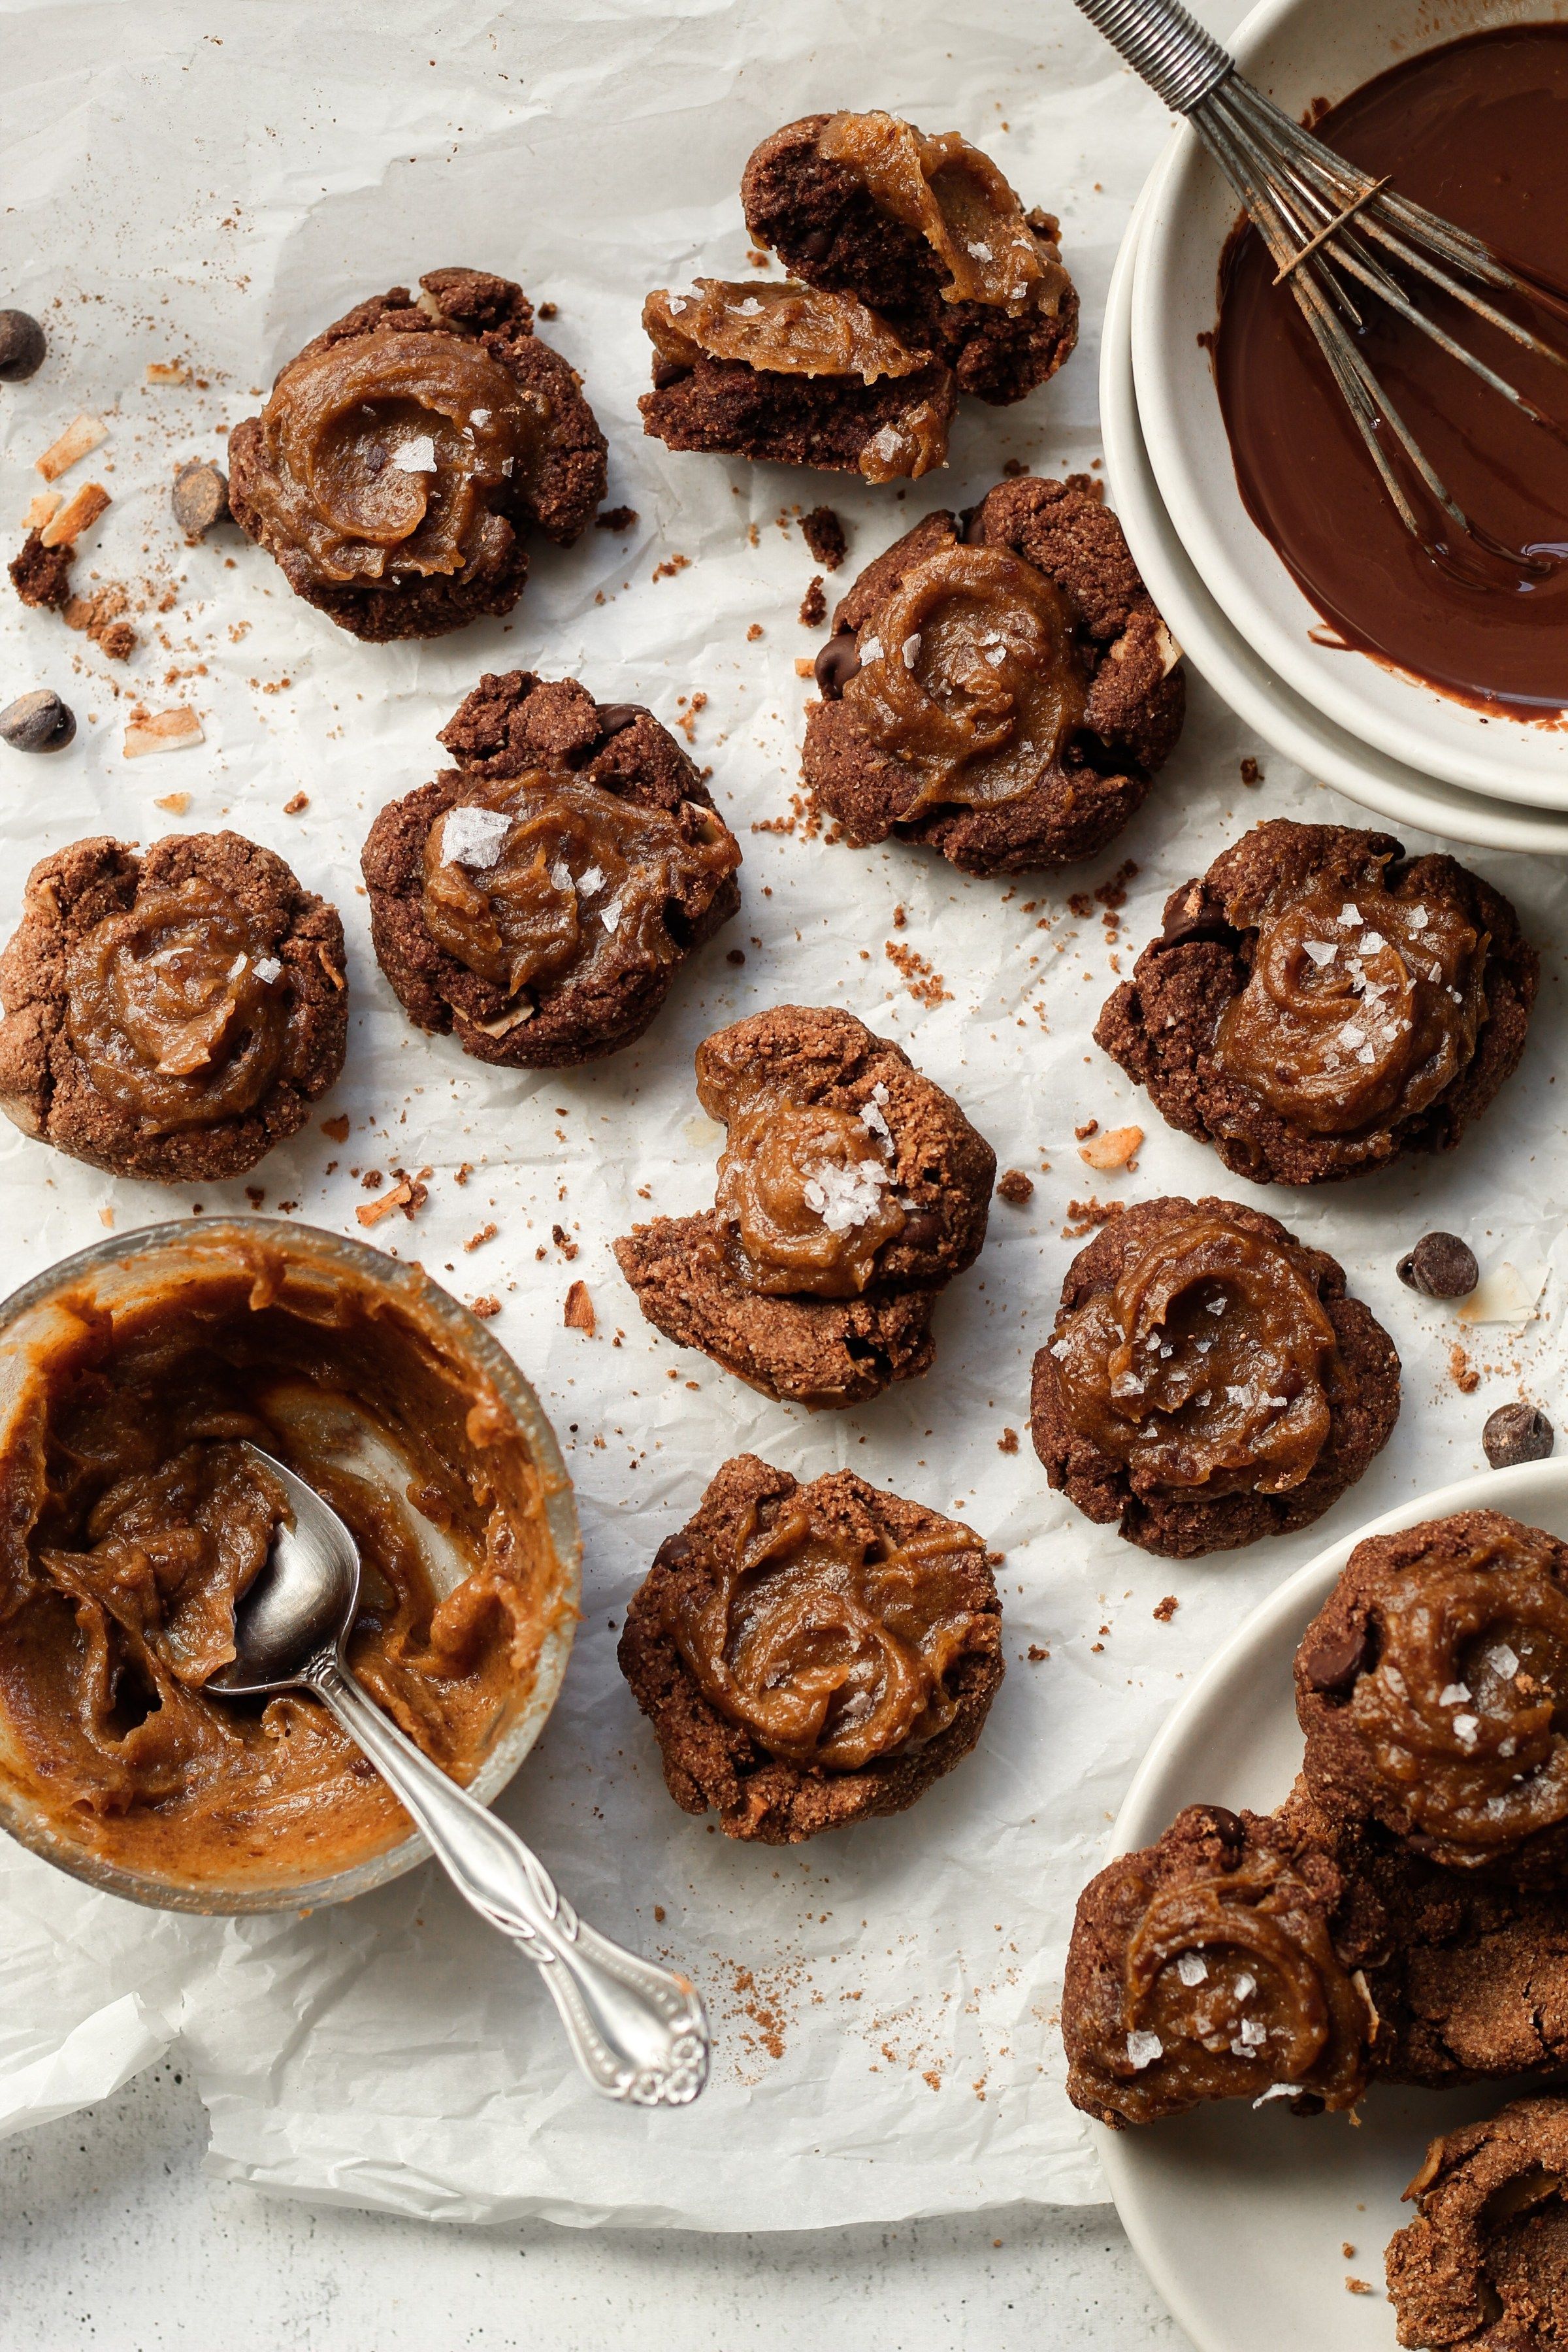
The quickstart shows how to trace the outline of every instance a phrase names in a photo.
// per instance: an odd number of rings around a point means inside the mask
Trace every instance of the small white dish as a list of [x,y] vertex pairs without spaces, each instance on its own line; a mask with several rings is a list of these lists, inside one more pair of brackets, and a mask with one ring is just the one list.
[[[1115,2204],[1140,2259],[1198,2352],[1256,2352],[1266,2329],[1270,2352],[1393,2352],[1395,2327],[1384,2294],[1384,2249],[1412,2211],[1400,2199],[1433,2136],[1498,2109],[1520,2086],[1493,2081],[1447,2093],[1375,2084],[1361,2105],[1359,2127],[1342,2115],[1300,2120],[1275,2105],[1255,2113],[1245,2102],[1218,2103],[1157,2126],[1121,2132],[1094,2128]],[[1132,1782],[1112,1833],[1114,1853],[1151,1844],[1185,1804],[1205,1801],[1267,1812],[1289,1793],[1303,1748],[1295,1716],[1291,1668],[1298,1643],[1360,1540],[1463,1509],[1494,1507],[1568,1540],[1568,1459],[1481,1474],[1406,1504],[1345,1537],[1288,1579],[1221,1648],[1159,1734]],[[1371,2295],[1346,2289],[1347,2276],[1371,2284]]]
[[1144,444],[1133,374],[1131,335],[1132,288],[1145,200],[1139,199],[1112,274],[1101,341],[1100,392],[1103,445],[1110,499],[1143,578],[1170,628],[1195,669],[1264,741],[1313,775],[1393,824],[1497,850],[1568,856],[1568,814],[1510,805],[1427,776],[1348,734],[1281,680],[1237,630],[1208,592],[1183,547],[1164,508]]
[[[1482,714],[1369,657],[1314,644],[1309,633],[1322,623],[1241,502],[1207,350],[1198,340],[1215,321],[1218,255],[1239,209],[1236,197],[1189,128],[1181,129],[1151,178],[1136,261],[1132,302],[1132,355],[1140,417],[1153,475],[1175,534],[1211,595],[1264,666],[1336,727],[1400,763],[1471,792],[1542,809],[1568,809],[1568,731]],[[1447,0],[1368,0],[1352,9],[1334,0],[1262,0],[1230,44],[1244,72],[1293,117],[1323,98],[1339,100],[1403,56],[1489,26],[1563,16],[1568,0],[1472,0],[1461,9]]]

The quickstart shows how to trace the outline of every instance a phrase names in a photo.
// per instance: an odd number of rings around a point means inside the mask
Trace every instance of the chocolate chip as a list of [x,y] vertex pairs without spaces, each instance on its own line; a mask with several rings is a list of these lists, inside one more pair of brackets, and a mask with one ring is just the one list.
[[851,632],[840,632],[829,639],[819,651],[814,665],[816,682],[826,699],[839,699],[845,686],[858,674],[861,666],[855,635]]
[[600,706],[598,710],[599,727],[598,741],[606,740],[632,726],[640,716],[652,716],[647,707],[630,703]]
[[1310,1687],[1325,1694],[1345,1695],[1370,1662],[1373,1646],[1371,1628],[1364,1622],[1351,1622],[1337,1630],[1326,1630],[1316,1637],[1310,1648],[1304,1645],[1299,1658],[1303,1676]]
[[1166,904],[1160,944],[1168,946],[1203,938],[1216,938],[1223,935],[1226,928],[1210,906],[1201,882],[1191,882],[1173,893]]
[[73,713],[52,689],[37,689],[22,696],[0,711],[0,740],[24,752],[47,752],[65,749],[74,739],[77,725]]
[[1491,1466],[1500,1468],[1551,1456],[1554,1446],[1554,1426],[1544,1414],[1526,1402],[1519,1402],[1500,1407],[1488,1418],[1482,1432],[1482,1445]]
[[18,310],[0,310],[0,382],[20,382],[31,377],[42,364],[47,352],[47,341],[43,328],[31,315]]
[[1409,1287],[1428,1297],[1447,1299],[1466,1297],[1476,1289],[1479,1277],[1478,1263],[1469,1246],[1460,1237],[1439,1231],[1426,1234],[1396,1265],[1397,1277]]
[[1227,1849],[1237,1852],[1246,1844],[1245,1826],[1239,1817],[1231,1810],[1216,1804],[1205,1804],[1194,1809],[1204,1816],[1208,1830]]
[[812,262],[819,262],[826,258],[833,245],[833,233],[828,227],[820,227],[810,232],[799,241],[797,251],[801,258]]
[[909,1213],[898,1237],[900,1242],[909,1247],[918,1249],[929,1247],[937,1242],[942,1231],[942,1218],[935,1209],[923,1209]]
[[180,467],[172,489],[172,505],[174,518],[190,541],[199,541],[210,528],[229,518],[228,484],[223,470],[211,461],[194,459]]

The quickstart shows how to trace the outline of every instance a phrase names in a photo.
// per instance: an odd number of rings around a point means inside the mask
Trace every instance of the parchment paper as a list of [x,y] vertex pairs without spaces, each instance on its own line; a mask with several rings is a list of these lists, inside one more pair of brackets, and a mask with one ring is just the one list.
[[[213,2168],[279,2191],[429,2217],[763,2229],[850,2223],[1018,2200],[1094,2200],[1104,2189],[1066,2099],[1055,2016],[1072,1906],[1150,1734],[1223,1633],[1323,1539],[1479,1463],[1483,1415],[1521,1388],[1563,1420],[1560,869],[1478,854],[1543,947],[1547,980],[1525,1067],[1458,1156],[1302,1198],[1256,1193],[1163,1126],[1090,1043],[1092,1019],[1173,886],[1261,815],[1358,816],[1275,758],[1249,791],[1238,762],[1259,749],[1198,685],[1184,744],[1126,837],[1089,870],[1020,887],[972,882],[903,847],[864,853],[752,825],[787,817],[805,688],[794,665],[818,642],[795,617],[814,566],[790,516],[826,497],[850,523],[852,572],[930,505],[973,499],[1012,457],[1045,472],[1095,460],[1097,328],[1115,244],[1165,122],[1066,3],[894,1],[500,6],[82,5],[5,9],[4,295],[47,320],[52,353],[31,383],[0,391],[0,509],[15,544],[40,452],[79,409],[104,415],[110,438],[62,485],[99,478],[116,500],[79,569],[132,585],[142,648],[126,666],[0,593],[5,695],[54,681],[83,717],[78,746],[48,762],[0,751],[0,915],[10,923],[33,859],[81,834],[235,826],[279,848],[344,912],[354,993],[342,1146],[313,1129],[256,1171],[268,1207],[351,1231],[365,1171],[430,1168],[428,1205],[374,1232],[461,1293],[501,1299],[494,1329],[536,1381],[568,1451],[586,1532],[585,1612],[561,1704],[503,1804],[591,1918],[691,1969],[720,2033],[714,2083],[694,2111],[649,2116],[605,2107],[579,2084],[529,1968],[424,1870],[375,1896],[302,1920],[182,1921],[91,1895],[14,1847],[0,1852],[0,2125],[37,2124],[102,2096],[176,2041],[211,2112]],[[1083,344],[1058,382],[1018,409],[962,416],[951,471],[908,494],[668,453],[639,434],[645,289],[747,266],[736,183],[756,139],[811,107],[881,103],[984,141],[1028,201],[1056,208],[1084,304]],[[784,1853],[735,1846],[674,1809],[613,1656],[626,1598],[722,1457],[747,1447],[805,1476],[843,1465],[965,1517],[1002,1550],[1008,1675],[977,1753],[905,1816]],[[745,849],[743,913],[688,973],[642,1047],[567,1076],[489,1074],[409,1028],[371,959],[356,853],[374,809],[442,765],[434,733],[482,670],[521,663],[682,719]],[[206,449],[305,338],[362,295],[458,260],[506,271],[560,310],[542,329],[580,369],[612,445],[611,499],[638,509],[635,530],[544,553],[518,613],[429,646],[363,647],[296,603],[269,561],[230,531],[188,551],[167,513],[173,464]],[[782,1000],[846,1004],[901,1042],[1037,1187],[1028,1209],[997,1203],[984,1257],[941,1306],[937,1369],[859,1412],[816,1417],[770,1403],[650,1332],[618,1278],[608,1244],[637,1217],[711,1199],[714,1133],[694,1103],[690,1054],[710,1028]],[[1047,1491],[1026,1440],[1027,1375],[1069,1256],[1068,1202],[1215,1189],[1262,1203],[1338,1255],[1405,1355],[1406,1410],[1384,1457],[1319,1528],[1267,1549],[1171,1566],[1091,1528]],[[246,1206],[243,1186],[171,1191],[107,1180],[0,1130],[0,1281],[183,1206]],[[1435,1223],[1469,1234],[1516,1320],[1469,1329],[1395,1284],[1396,1255]],[[205,744],[132,764],[121,756],[126,709],[196,709]],[[1073,1132],[1091,1118],[1149,1129],[1135,1171],[1096,1176]],[[1068,903],[1136,860],[1119,936]],[[943,992],[917,1003],[884,950],[890,940],[925,957]],[[598,1309],[596,1339],[563,1328],[564,1292],[580,1276]],[[182,360],[205,384],[151,387],[145,365]],[[1458,1343],[1482,1378],[1462,1394],[1449,1368]]]

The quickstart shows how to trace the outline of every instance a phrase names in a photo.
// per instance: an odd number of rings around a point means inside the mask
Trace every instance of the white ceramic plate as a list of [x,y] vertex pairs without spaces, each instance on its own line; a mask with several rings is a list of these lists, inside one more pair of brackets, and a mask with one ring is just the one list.
[[1110,498],[1138,565],[1163,616],[1194,667],[1264,742],[1395,826],[1418,827],[1446,838],[1500,850],[1568,855],[1568,814],[1510,805],[1422,774],[1344,731],[1282,681],[1233,625],[1207,590],[1182,545],[1162,500],[1142,436],[1133,374],[1131,333],[1132,288],[1144,203],[1141,198],[1126,233],[1111,281],[1102,336],[1100,387],[1102,433]]
[[[1476,793],[1543,808],[1568,809],[1568,733],[1480,714],[1369,658],[1314,645],[1308,634],[1321,620],[1246,512],[1240,498],[1207,352],[1197,337],[1215,323],[1218,253],[1238,209],[1236,198],[1189,129],[1182,129],[1152,178],[1137,256],[1132,306],[1132,351],[1140,415],[1152,471],[1174,531],[1211,594],[1264,665],[1334,725],[1399,762]],[[1321,97],[1341,98],[1403,55],[1491,24],[1551,17],[1568,11],[1568,0],[1267,0],[1247,17],[1231,45],[1245,72],[1294,117]]]
[[[1518,2087],[1492,2082],[1446,2094],[1375,2085],[1362,2105],[1359,2128],[1342,2115],[1297,2119],[1277,2104],[1256,2112],[1244,2103],[1220,2103],[1159,2126],[1117,2133],[1096,2127],[1100,2150],[1120,2215],[1150,2275],[1198,2351],[1394,2352],[1394,2317],[1384,2297],[1384,2248],[1412,2212],[1400,2200],[1433,2135],[1496,2110]],[[1297,1643],[1359,1541],[1426,1518],[1481,1507],[1501,1509],[1568,1540],[1568,1459],[1481,1474],[1401,1507],[1342,1539],[1285,1581],[1216,1654],[1150,1748],[1119,1815],[1111,1843],[1118,1853],[1152,1843],[1185,1803],[1205,1801],[1268,1811],[1285,1797],[1299,1768],[1302,1744],[1294,1712],[1291,1667]],[[1372,2283],[1372,2296],[1347,2291],[1347,2275]]]

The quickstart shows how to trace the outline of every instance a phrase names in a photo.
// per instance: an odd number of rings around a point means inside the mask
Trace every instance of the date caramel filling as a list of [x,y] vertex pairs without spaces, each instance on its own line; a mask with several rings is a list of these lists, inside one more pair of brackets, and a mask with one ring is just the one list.
[[1287,1492],[1310,1475],[1330,1434],[1331,1409],[1347,1385],[1334,1328],[1310,1280],[1285,1249],[1217,1214],[1197,1214],[1160,1228],[1109,1290],[1099,1292],[1061,1319],[1051,1345],[1066,1412],[1074,1428],[1103,1453],[1125,1465],[1134,1491]]
[[1216,1064],[1285,1119],[1317,1135],[1347,1135],[1421,1112],[1468,1066],[1488,1008],[1483,989],[1489,938],[1457,907],[1403,885],[1392,892],[1363,872],[1359,878],[1319,877],[1307,891],[1279,903],[1226,906],[1226,919],[1241,929],[1257,925],[1257,948],[1247,985],[1221,1017],[1215,1045]]
[[878,207],[924,238],[950,275],[943,299],[984,303],[1015,314],[1032,309],[1055,314],[1070,282],[1060,263],[1043,251],[1010,184],[992,160],[956,132],[928,136],[890,113],[835,113],[824,126],[816,142],[819,155],[853,170]]
[[957,1526],[897,1544],[885,1535],[820,1524],[793,1498],[763,1528],[753,1504],[707,1594],[679,1587],[664,1602],[666,1626],[705,1696],[725,1717],[745,1727],[772,1755],[799,1765],[847,1772],[926,1743],[952,1723],[958,1706],[944,1679],[965,1649],[973,1616],[957,1555],[973,1553],[973,1540]]
[[1568,1593],[1554,1569],[1555,1549],[1535,1530],[1506,1521],[1455,1564],[1417,1563],[1381,1599],[1377,1663],[1359,1675],[1349,1701],[1350,1715],[1382,1778],[1396,1789],[1439,1861],[1458,1866],[1479,1864],[1536,1832],[1568,1819]]
[[858,633],[858,668],[842,687],[842,695],[868,738],[910,771],[913,790],[899,812],[903,821],[942,803],[975,807],[1009,803],[1035,788],[1084,720],[1088,688],[1074,640],[1071,612],[1061,590],[1034,566],[1005,550],[954,541],[916,564]]
[[292,998],[285,970],[226,893],[195,876],[177,887],[146,890],[128,910],[107,917],[76,941],[68,956],[66,1024],[71,1045],[100,1093],[163,1134],[246,1114],[272,1086],[286,1060]]
[[710,1116],[727,1124],[727,1143],[719,1163],[715,1209],[730,1228],[741,1278],[758,1294],[843,1298],[859,1296],[872,1280],[878,1253],[904,1231],[908,1213],[897,1194],[897,1154],[884,1112],[886,1087],[879,1084],[858,1113],[819,1102],[798,1102],[763,1082],[735,1087],[702,1047],[697,1057],[698,1097]]
[[1144,2122],[1200,2101],[1237,2096],[1261,2098],[1279,2085],[1313,2094],[1331,2109],[1352,2105],[1364,2085],[1363,2053],[1369,2020],[1365,2003],[1335,1955],[1321,1915],[1281,1856],[1249,1851],[1235,1866],[1187,1883],[1152,1889],[1125,1951],[1119,2039],[1096,2053],[1098,2063],[1119,2083],[1117,2108],[1131,2123]]
[[945,463],[953,398],[952,376],[926,350],[912,350],[879,317],[853,296],[785,281],[744,283],[698,278],[689,291],[654,290],[644,302],[643,323],[656,352],[656,369],[689,370],[700,360],[738,362],[764,373],[858,381],[868,386],[882,380],[938,374],[933,385],[911,384],[909,404],[868,437],[857,460],[860,474],[872,482],[917,478]]
[[[735,844],[711,811],[686,803],[675,814],[635,803],[567,772],[532,770],[519,777],[465,787],[465,798],[432,824],[425,847],[424,919],[435,944],[510,1001],[574,982],[591,986],[612,970],[669,964],[681,951],[669,926],[706,908],[740,862]],[[531,1003],[513,1008],[526,1018]]]
[[[349,1645],[354,1674],[442,1769],[466,1780],[533,1671],[543,1578],[537,1476],[511,1424],[406,1311],[344,1276],[331,1288],[258,1248],[112,1315],[90,1297],[66,1301],[62,1332],[23,1366],[26,1391],[0,1456],[0,1749],[5,1778],[47,1811],[56,1835],[108,1861],[184,1882],[306,1879],[383,1850],[408,1831],[402,1810],[322,1707],[304,1695],[247,1704],[209,1698],[204,1685],[234,1654],[234,1611],[263,1564],[287,1501],[242,1439],[291,1463],[353,1531],[363,1563],[363,1608]],[[437,1600],[426,1554],[444,1550],[458,1580]]]
[[437,575],[486,569],[510,550],[511,525],[490,509],[489,499],[529,487],[547,443],[550,421],[545,397],[524,388],[472,338],[454,333],[379,328],[303,355],[283,370],[261,415],[261,457],[250,490],[252,503],[285,545],[285,564],[299,585],[381,581],[391,574]]

